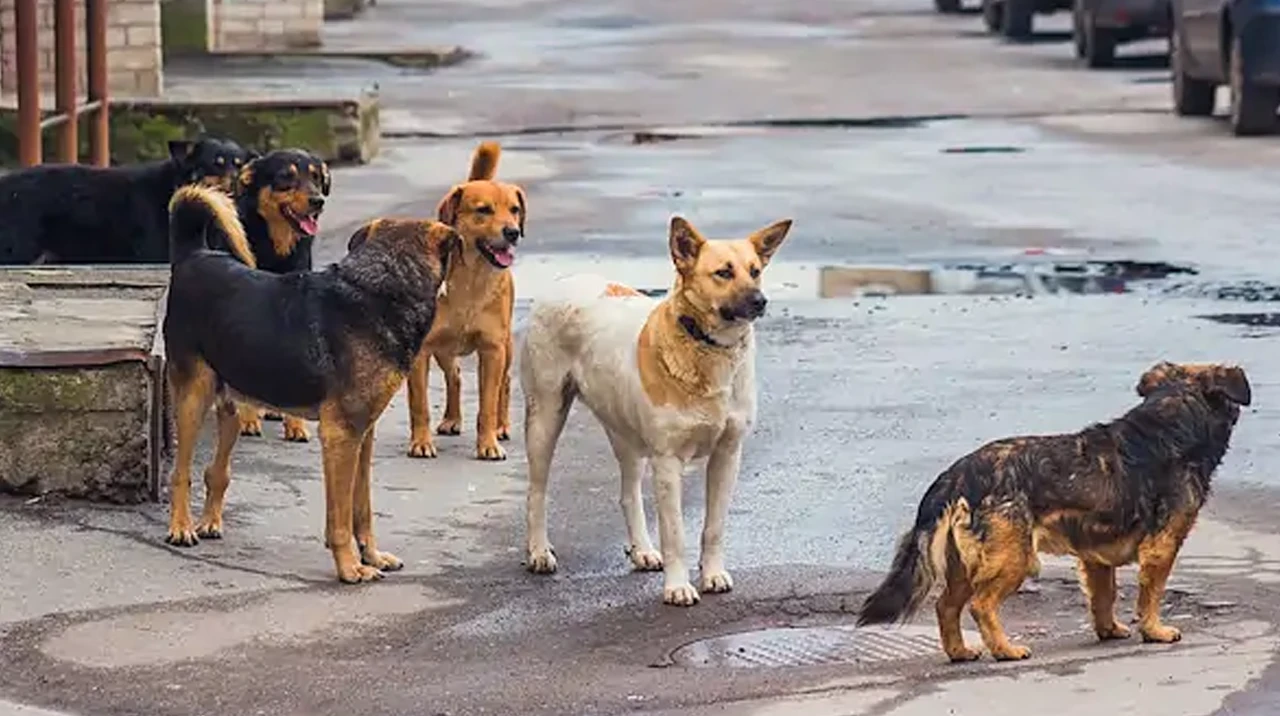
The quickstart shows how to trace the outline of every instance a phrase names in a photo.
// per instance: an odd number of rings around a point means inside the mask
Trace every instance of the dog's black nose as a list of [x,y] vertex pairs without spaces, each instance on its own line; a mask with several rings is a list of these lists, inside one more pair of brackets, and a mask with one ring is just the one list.
[[319,211],[323,209],[325,202],[324,197],[314,196],[309,197],[309,206],[314,211]]
[[757,289],[752,292],[748,297],[747,301],[747,305],[750,311],[753,316],[761,316],[765,311],[767,304],[767,299],[763,293]]
[[502,231],[502,235],[504,239],[511,244],[516,244],[520,237],[521,233],[519,229],[514,227],[504,227]]

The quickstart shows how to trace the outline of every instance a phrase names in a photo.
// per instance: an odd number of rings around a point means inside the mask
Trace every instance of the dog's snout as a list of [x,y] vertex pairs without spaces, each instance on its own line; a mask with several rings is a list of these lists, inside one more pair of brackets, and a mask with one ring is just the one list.
[[752,316],[759,316],[764,314],[768,302],[766,296],[758,289],[751,292],[746,302]]
[[503,239],[512,244],[517,243],[521,235],[519,228],[515,227],[504,227],[502,231]]
[[323,209],[325,202],[325,198],[315,195],[309,196],[309,206],[312,210],[319,211]]

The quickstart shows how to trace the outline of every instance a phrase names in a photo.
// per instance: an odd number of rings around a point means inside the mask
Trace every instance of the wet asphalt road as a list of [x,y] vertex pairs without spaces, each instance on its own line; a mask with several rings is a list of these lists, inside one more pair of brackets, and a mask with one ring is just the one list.
[[[437,462],[403,458],[407,421],[401,395],[378,426],[376,496],[381,540],[410,565],[386,583],[359,591],[333,587],[318,534],[323,519],[316,445],[285,445],[272,437],[240,445],[225,540],[185,552],[160,545],[163,509],[4,504],[0,553],[14,567],[0,586],[0,696],[91,714],[472,714],[609,714],[722,704],[732,714],[734,700],[829,687],[833,679],[899,679],[885,703],[907,704],[945,691],[933,654],[904,662],[892,674],[869,665],[776,671],[661,670],[679,646],[698,638],[767,626],[840,624],[885,563],[924,486],[952,460],[994,436],[1073,430],[1126,409],[1138,374],[1156,360],[1233,360],[1246,365],[1258,400],[1245,416],[1220,477],[1221,501],[1189,548],[1201,555],[1178,573],[1182,591],[1171,609],[1197,625],[1204,640],[1230,619],[1274,621],[1273,596],[1255,575],[1276,573],[1280,549],[1272,540],[1280,412],[1267,397],[1280,383],[1272,356],[1278,329],[1212,323],[1203,314],[1267,310],[1265,305],[1142,295],[816,300],[816,270],[823,265],[1002,261],[1041,248],[1056,256],[1183,262],[1201,271],[1191,282],[1280,281],[1268,234],[1280,221],[1280,140],[1229,141],[1220,124],[1167,117],[1167,71],[1144,59],[1113,72],[1074,71],[1061,41],[1009,47],[977,35],[977,17],[937,18],[918,3],[581,2],[577,1],[450,3],[384,0],[364,19],[327,30],[335,46],[454,41],[485,52],[477,62],[429,75],[372,70],[359,62],[325,65],[327,93],[380,82],[388,139],[376,163],[337,172],[319,261],[336,260],[356,223],[376,214],[428,215],[450,182],[461,178],[477,133],[495,134],[507,148],[499,175],[527,187],[532,211],[516,269],[520,316],[556,274],[589,268],[649,289],[669,283],[664,225],[678,211],[712,236],[735,236],[787,215],[797,226],[765,280],[774,303],[759,329],[760,424],[747,447],[727,539],[736,592],[684,611],[658,605],[660,577],[627,572],[615,468],[600,430],[577,410],[556,457],[549,521],[563,571],[546,580],[523,573],[523,463],[518,435],[504,464],[469,460],[474,396],[468,393],[463,437],[443,440]],[[1011,619],[1064,675],[1101,656],[1083,650],[1077,592],[1064,572],[1052,572],[1044,594],[1016,604]],[[1160,714],[1209,714],[1191,694],[1240,692],[1233,704],[1270,704],[1268,690],[1245,685],[1271,662],[1266,640],[1220,675],[1195,651],[1193,669],[1213,677],[1160,691]],[[883,126],[769,127],[768,120],[955,115],[960,118]],[[1104,714],[1116,700],[1029,672],[1029,682]],[[191,91],[258,82],[260,66],[173,84]],[[701,520],[701,481],[686,481],[686,538],[692,549]],[[632,145],[632,131],[668,125],[673,141]],[[1226,599],[1248,606],[1226,616],[1203,603]],[[1121,685],[1156,683],[1117,669]],[[568,124],[577,131],[518,132]]]

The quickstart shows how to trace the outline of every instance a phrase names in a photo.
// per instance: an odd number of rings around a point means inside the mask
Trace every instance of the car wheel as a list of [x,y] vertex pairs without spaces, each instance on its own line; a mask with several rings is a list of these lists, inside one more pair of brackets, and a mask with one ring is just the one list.
[[1082,18],[1084,53],[1083,57],[1087,66],[1091,68],[1101,68],[1113,66],[1114,62],[1118,38],[1118,33],[1111,29],[1098,27],[1095,18],[1092,13],[1085,13]]
[[956,14],[962,11],[962,6],[961,0],[934,0],[935,9],[938,13],[947,14]]
[[1032,34],[1035,5],[1035,0],[1003,0],[1003,21],[1001,25],[1001,31],[1004,37],[1011,40],[1023,41],[1030,38]]
[[983,0],[982,7],[982,14],[985,27],[989,33],[996,33],[1000,31],[1003,24],[1003,4],[994,0]]
[[1243,72],[1242,52],[1239,41],[1235,39],[1232,43],[1229,63],[1230,107],[1230,123],[1235,136],[1250,136],[1270,133],[1275,128],[1277,107],[1280,102],[1280,90],[1274,87],[1260,86],[1247,81]]
[[1170,46],[1169,50],[1173,89],[1174,111],[1178,116],[1212,116],[1216,97],[1216,84],[1191,77],[1188,73],[1186,51],[1183,45],[1185,41],[1180,31],[1175,27],[1170,30]]

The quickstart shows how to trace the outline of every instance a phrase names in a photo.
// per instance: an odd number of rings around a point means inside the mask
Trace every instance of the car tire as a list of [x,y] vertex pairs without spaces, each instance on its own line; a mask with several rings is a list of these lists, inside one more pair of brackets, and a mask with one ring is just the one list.
[[1084,51],[1083,58],[1087,67],[1092,68],[1104,68],[1113,66],[1118,42],[1118,32],[1111,29],[1098,27],[1092,13],[1085,13],[1082,19],[1082,24]]
[[984,24],[988,32],[993,34],[1000,32],[1003,25],[1003,4],[994,0],[983,0],[982,5],[982,14]]
[[934,5],[937,12],[941,14],[957,14],[961,12],[962,8],[962,4],[961,0],[934,0]]
[[1277,108],[1280,103],[1280,89],[1273,87],[1257,85],[1247,81],[1242,70],[1242,52],[1239,41],[1236,39],[1232,41],[1229,64],[1230,110],[1230,123],[1233,133],[1237,136],[1253,136],[1271,133],[1275,129]]
[[1185,41],[1177,27],[1173,27],[1170,32],[1169,62],[1171,67],[1174,111],[1178,116],[1201,117],[1212,116],[1215,105],[1217,87],[1215,83],[1191,77],[1188,73],[1186,51],[1183,45]]
[[1007,39],[1017,41],[1024,41],[1030,39],[1033,29],[1033,20],[1035,8],[1035,0],[1003,0],[1003,14],[1001,26],[1001,34]]

